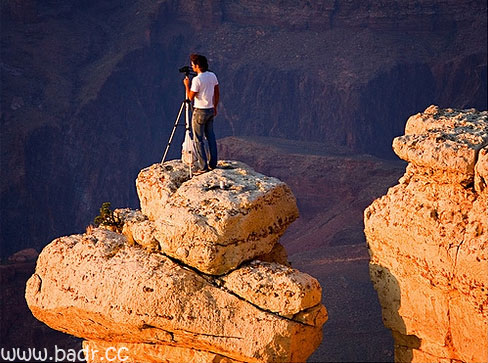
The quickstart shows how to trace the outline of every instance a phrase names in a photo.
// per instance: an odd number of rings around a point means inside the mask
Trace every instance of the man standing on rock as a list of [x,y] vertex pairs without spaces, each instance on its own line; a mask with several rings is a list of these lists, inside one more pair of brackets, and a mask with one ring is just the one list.
[[[208,62],[205,56],[197,54],[191,54],[190,58],[192,69],[198,74],[193,79],[190,89],[190,81],[188,77],[183,80],[186,90],[187,98],[194,102],[194,109],[192,119],[192,128],[196,144],[198,163],[201,169],[194,173],[199,174],[216,168],[217,162],[217,147],[215,135],[213,129],[213,122],[214,118],[217,114],[217,108],[220,95],[218,81],[216,75],[212,72],[208,71]],[[208,164],[204,144],[204,135],[208,142],[210,154]]]

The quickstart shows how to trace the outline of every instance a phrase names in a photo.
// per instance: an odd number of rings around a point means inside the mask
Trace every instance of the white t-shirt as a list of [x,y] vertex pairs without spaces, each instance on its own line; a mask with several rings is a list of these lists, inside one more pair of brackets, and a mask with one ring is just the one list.
[[214,87],[219,84],[216,75],[210,71],[206,71],[197,75],[197,76],[193,78],[191,87],[191,91],[197,92],[194,99],[194,107],[202,109],[209,109],[214,107],[213,96],[214,98]]

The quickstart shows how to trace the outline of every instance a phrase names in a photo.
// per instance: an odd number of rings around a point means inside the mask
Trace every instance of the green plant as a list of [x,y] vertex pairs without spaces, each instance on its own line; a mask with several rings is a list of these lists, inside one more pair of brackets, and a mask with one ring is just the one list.
[[115,216],[113,211],[111,209],[111,202],[103,202],[100,210],[100,214],[94,218],[94,223],[96,227],[102,226],[103,227],[107,227],[114,231],[121,232],[123,224],[119,218]]

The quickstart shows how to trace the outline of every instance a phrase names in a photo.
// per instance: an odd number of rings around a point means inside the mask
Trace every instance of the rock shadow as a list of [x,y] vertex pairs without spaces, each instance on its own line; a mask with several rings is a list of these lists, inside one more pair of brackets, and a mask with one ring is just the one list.
[[370,277],[374,287],[377,292],[379,302],[381,306],[383,323],[385,327],[391,330],[394,340],[394,346],[395,362],[408,363],[413,361],[413,349],[418,349],[421,345],[421,339],[414,335],[408,335],[405,322],[399,312],[401,305],[401,289],[398,281],[388,268],[371,262],[369,266]]

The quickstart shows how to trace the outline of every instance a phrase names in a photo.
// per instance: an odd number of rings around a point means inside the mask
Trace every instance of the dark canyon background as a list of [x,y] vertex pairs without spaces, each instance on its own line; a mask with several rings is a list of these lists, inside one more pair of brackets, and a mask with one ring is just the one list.
[[[184,94],[179,67],[189,64],[188,55],[195,51],[206,55],[221,84],[221,101],[216,127],[221,157],[240,159],[264,173],[278,177],[289,184],[297,197],[301,216],[283,238],[295,266],[322,276],[328,287],[365,293],[376,304],[371,317],[363,317],[364,334],[381,326],[376,298],[367,280],[367,258],[362,230],[362,211],[375,198],[381,196],[402,175],[404,166],[391,151],[392,138],[402,134],[407,118],[433,104],[443,107],[487,109],[487,0],[324,0],[320,1],[208,0],[193,1],[185,0],[2,0],[1,4],[0,197],[0,256],[3,260],[16,251],[32,246],[39,251],[55,237],[82,232],[93,220],[103,202],[110,201],[114,207],[139,207],[134,182],[140,169],[160,161]],[[330,345],[326,348],[329,359],[356,359],[359,354],[379,361],[392,352],[348,353]],[[184,131],[180,127],[169,157],[178,158]],[[3,293],[2,308],[21,298],[22,292]],[[343,324],[337,343],[354,335]],[[339,268],[344,279],[327,279],[324,270],[336,275]],[[342,301],[327,301],[327,308],[344,308]],[[24,266],[16,276],[20,282],[30,273]],[[350,295],[347,300],[358,306],[363,303],[360,297]],[[392,343],[383,331],[375,342]],[[337,327],[337,320],[331,319],[324,327]],[[343,261],[342,267],[331,267],[331,261]],[[16,339],[12,329],[2,338]],[[357,345],[370,346],[358,337]],[[10,272],[5,279],[16,281]]]

